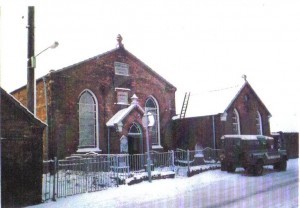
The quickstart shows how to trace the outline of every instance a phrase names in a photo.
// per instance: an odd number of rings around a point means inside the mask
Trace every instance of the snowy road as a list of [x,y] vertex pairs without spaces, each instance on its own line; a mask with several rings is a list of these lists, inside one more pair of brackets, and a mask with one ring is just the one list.
[[182,178],[158,180],[151,183],[145,182],[136,185],[130,186],[125,185],[118,188],[112,188],[101,192],[89,193],[58,199],[57,202],[50,202],[33,207],[37,208],[44,207],[62,207],[66,208],[70,207],[74,208],[78,207],[82,208],[103,207],[146,207],[157,207],[161,208],[166,207],[229,207],[247,208],[252,207],[258,208],[270,207],[274,208],[281,207],[298,207],[298,196],[299,192],[298,187],[298,159],[288,160],[288,168],[286,172],[276,172],[270,167],[265,167],[264,175],[259,177],[249,176],[245,175],[243,169],[237,169],[237,173],[231,174],[218,170],[209,171],[194,176],[190,178]]

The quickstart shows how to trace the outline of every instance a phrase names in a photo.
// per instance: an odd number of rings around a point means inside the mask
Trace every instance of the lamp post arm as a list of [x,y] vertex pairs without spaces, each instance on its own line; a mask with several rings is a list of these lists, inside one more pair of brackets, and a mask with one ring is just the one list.
[[37,57],[38,56],[47,50],[51,48],[52,49],[56,48],[59,44],[56,40],[54,43],[40,52],[36,55],[33,57]]

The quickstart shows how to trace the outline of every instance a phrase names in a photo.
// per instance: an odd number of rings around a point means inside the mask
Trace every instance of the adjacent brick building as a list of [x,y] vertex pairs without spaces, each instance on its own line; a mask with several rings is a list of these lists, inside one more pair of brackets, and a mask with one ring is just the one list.
[[13,97],[0,87],[1,101],[1,182],[1,207],[17,207],[35,204],[42,202],[42,187],[41,183],[42,179],[42,169],[43,165],[42,150],[42,139],[43,131],[46,125],[38,119]]
[[287,150],[287,152],[288,158],[292,159],[293,158],[298,158],[299,156],[299,133],[297,132],[273,132],[271,133],[275,140],[275,148],[279,148]]
[[[195,103],[203,114],[199,113],[199,116],[181,119],[175,119],[173,127],[174,147],[194,149],[196,145],[204,147],[220,148],[219,144],[221,136],[227,134],[247,134],[270,135],[270,128],[269,119],[271,115],[269,111],[245,78],[245,82],[241,85],[237,85],[230,88],[206,92],[201,95],[201,100]],[[193,101],[193,97],[191,97],[191,102]]]
[[[122,152],[137,153],[146,152],[146,132],[142,125],[142,118],[145,112],[151,112],[155,120],[155,125],[149,130],[151,149],[160,150],[169,148],[164,144],[169,144],[169,141],[164,140],[164,136],[167,131],[167,126],[170,126],[171,119],[175,114],[175,94],[176,88],[144,63],[124,48],[120,35],[118,39],[119,44],[117,48],[89,59],[57,71],[52,71],[47,75],[37,80],[37,116],[48,124],[44,137],[44,158],[52,158],[56,156],[63,158],[75,153],[83,153],[91,151],[101,153],[118,153]],[[26,87],[11,92],[21,103],[26,104]]]

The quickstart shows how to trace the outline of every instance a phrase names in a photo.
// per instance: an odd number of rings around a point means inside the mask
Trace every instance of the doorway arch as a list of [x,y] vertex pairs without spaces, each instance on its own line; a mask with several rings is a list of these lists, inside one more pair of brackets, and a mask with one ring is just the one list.
[[143,153],[143,139],[142,130],[141,126],[137,123],[133,122],[129,129],[128,134],[128,153],[131,154],[138,154]]

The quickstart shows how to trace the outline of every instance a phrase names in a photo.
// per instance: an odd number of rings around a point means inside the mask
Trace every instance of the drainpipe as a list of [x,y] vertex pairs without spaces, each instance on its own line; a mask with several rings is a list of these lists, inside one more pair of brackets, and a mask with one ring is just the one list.
[[44,88],[45,104],[45,109],[46,113],[45,114],[46,118],[45,118],[47,126],[46,127],[46,133],[45,138],[46,142],[47,154],[47,160],[48,158],[49,151],[48,140],[48,135],[49,131],[48,126],[48,100],[47,96],[46,81],[44,76],[43,79]]
[[215,119],[213,114],[212,117],[212,121],[213,135],[213,148],[216,149],[216,142],[215,127]]
[[108,150],[107,148],[107,153],[110,154],[110,127],[108,127],[108,135],[107,142],[108,140],[107,145],[107,146]]

